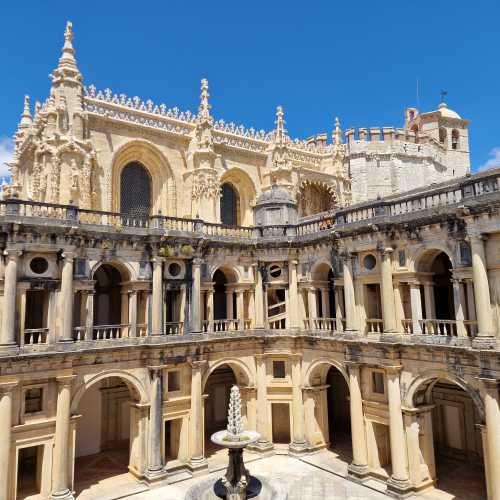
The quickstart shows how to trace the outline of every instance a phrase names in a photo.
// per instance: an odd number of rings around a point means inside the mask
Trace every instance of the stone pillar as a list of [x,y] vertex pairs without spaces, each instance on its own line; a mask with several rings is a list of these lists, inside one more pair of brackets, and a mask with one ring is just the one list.
[[317,308],[317,293],[315,288],[314,287],[310,287],[309,289],[308,287],[308,313],[310,325],[310,328],[314,328],[313,320],[314,320],[318,317]]
[[262,276],[257,264],[253,264],[253,270],[255,278],[255,287],[254,291],[255,303],[255,325],[254,325],[256,329],[263,329],[265,324],[264,305],[264,293],[262,280]]
[[410,296],[412,319],[412,328],[414,334],[421,334],[422,332],[421,324],[422,316],[422,309],[420,288],[420,284],[415,282],[409,282],[410,292]]
[[26,318],[27,296],[27,289],[28,283],[19,283],[17,288],[18,296],[18,321],[19,343],[20,346],[24,346],[25,342],[25,328]]
[[153,263],[152,290],[152,307],[151,330],[151,335],[161,335],[164,333],[163,316],[163,257],[155,256],[152,261]]
[[7,252],[6,263],[4,273],[4,294],[2,314],[2,326],[0,334],[0,345],[5,346],[16,345],[16,306],[17,284],[17,266],[20,253],[12,250]]
[[4,382],[0,384],[0,499],[5,500],[9,499],[9,488],[10,480],[13,476],[14,472],[11,473],[11,466],[10,462],[11,450],[12,418],[12,405],[13,391],[18,384],[14,382]]
[[200,259],[193,259],[193,292],[191,298],[192,301],[191,306],[191,333],[201,333],[201,318],[200,314],[201,298],[201,264],[204,262]]
[[162,394],[162,367],[149,367],[151,384],[151,399],[149,417],[149,434],[148,432],[149,442],[148,465],[146,475],[148,482],[155,482],[164,478],[167,473],[163,470],[162,445],[162,425],[163,421]]
[[491,313],[490,295],[487,272],[486,261],[483,237],[475,235],[470,237],[472,257],[472,269],[474,290],[478,327],[477,337],[493,337],[494,335]]
[[474,293],[473,284],[472,280],[468,279],[465,281],[467,293],[467,308],[468,314],[467,319],[472,321],[476,321],[477,317],[476,318],[476,313]]
[[345,304],[346,326],[346,331],[351,331],[356,330],[356,319],[355,300],[354,287],[352,263],[352,258],[350,254],[345,254],[343,261],[344,294]]
[[252,289],[247,292],[248,294],[248,315],[251,322],[251,328],[255,328],[255,313],[256,315],[255,306],[255,295]]
[[207,462],[204,456],[204,418],[202,390],[202,375],[206,365],[206,361],[191,361],[192,372],[191,383],[191,411],[190,426],[191,448],[191,456],[189,466],[193,474],[207,468]]
[[499,380],[484,378],[480,378],[484,395],[485,421],[486,425],[486,448],[484,451],[488,464],[486,478],[488,496],[488,500],[500,500],[500,419],[499,396]]
[[69,475],[69,456],[70,443],[71,385],[75,376],[71,375],[57,377],[58,388],[55,435],[54,451],[53,455],[52,500],[73,500],[73,496],[70,489],[71,487]]
[[64,258],[61,276],[61,287],[59,296],[60,300],[59,305],[59,312],[61,315],[61,332],[58,340],[62,342],[69,342],[73,341],[73,255],[67,251],[63,253]]
[[389,411],[389,425],[391,454],[392,476],[387,482],[388,490],[401,495],[407,494],[411,488],[408,475],[408,465],[406,441],[403,422],[399,374],[401,366],[386,367]]
[[137,337],[137,290],[130,290],[128,293],[128,308],[129,312],[128,323],[130,324],[129,335],[131,337]]
[[368,473],[368,461],[366,432],[364,419],[363,406],[361,387],[360,364],[355,362],[347,362],[349,381],[349,395],[351,423],[351,432],[353,456],[353,461],[348,467],[348,471],[349,475],[359,479],[364,478]]
[[85,320],[85,340],[93,340],[94,313],[94,298],[95,294],[94,290],[88,290],[86,293]]
[[121,295],[121,314],[120,323],[123,325],[127,325],[129,322],[129,290],[123,290],[122,288]]
[[241,289],[236,291],[237,296],[237,317],[239,324],[239,329],[242,330],[244,329],[244,290]]
[[395,312],[395,318],[397,327],[401,329],[404,333],[403,321],[405,318],[405,313],[403,303],[403,299],[402,299],[404,292],[404,288],[405,283],[399,282],[394,287]]
[[294,259],[288,261],[289,273],[289,306],[288,315],[290,324],[290,328],[295,329],[299,329],[301,325],[299,317],[300,310],[299,309],[298,282],[297,271],[298,261]]
[[230,290],[226,290],[226,319],[234,319],[234,306],[233,291],[232,289]]
[[329,294],[329,289],[327,288],[322,288],[320,289],[321,293],[322,313],[322,318],[327,318],[331,317],[330,309]]
[[339,333],[343,331],[343,325],[342,321],[343,317],[342,306],[342,289],[338,286],[334,286],[335,306],[336,329]]
[[391,248],[385,248],[382,254],[381,277],[381,285],[382,305],[384,332],[387,333],[393,333],[399,330],[396,325],[395,316],[395,308],[393,284],[392,271],[392,262],[391,257],[393,249]]
[[292,441],[289,447],[290,453],[295,454],[299,454],[304,453],[307,449],[307,444],[305,439],[304,420],[304,407],[302,391],[301,369],[302,355],[300,354],[291,354],[292,372],[292,392],[293,424]]
[[207,290],[207,316],[208,324],[207,331],[211,331],[213,327],[214,315],[214,292],[212,288],[211,290]]
[[464,337],[467,335],[464,323],[465,317],[465,308],[466,306],[464,289],[462,283],[457,279],[452,279],[453,294],[455,315],[455,319],[457,322],[457,335],[460,337]]
[[426,319],[435,319],[436,317],[435,307],[434,288],[434,283],[424,283],[424,295],[426,315]]
[[255,354],[256,364],[257,388],[257,431],[261,435],[258,441],[254,446],[261,451],[266,451],[274,448],[269,438],[268,427],[269,420],[268,415],[267,386],[266,359],[265,354]]

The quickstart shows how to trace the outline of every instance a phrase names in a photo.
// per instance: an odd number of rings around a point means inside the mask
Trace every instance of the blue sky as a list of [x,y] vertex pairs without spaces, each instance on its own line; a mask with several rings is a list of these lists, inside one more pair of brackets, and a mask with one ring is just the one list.
[[441,88],[448,90],[447,104],[471,122],[470,139],[473,170],[500,163],[500,137],[498,121],[500,106],[500,38],[498,34],[500,3],[492,1],[441,0],[412,2],[408,1],[323,0],[305,1],[161,1],[30,1],[3,3],[0,49],[2,69],[2,91],[0,95],[0,162],[9,155],[9,138],[17,127],[24,94],[29,94],[33,101],[45,99],[49,89],[48,75],[58,63],[66,19],[73,21],[78,62],[86,83],[132,96],[136,95],[183,109],[197,110],[200,78],[209,78],[213,116],[267,130],[272,129],[276,105],[283,105],[290,136],[303,138],[318,132],[332,132],[334,116],[339,115],[343,128],[366,126],[402,126],[404,107],[416,105],[416,80],[420,81],[420,109],[426,111],[437,108]]

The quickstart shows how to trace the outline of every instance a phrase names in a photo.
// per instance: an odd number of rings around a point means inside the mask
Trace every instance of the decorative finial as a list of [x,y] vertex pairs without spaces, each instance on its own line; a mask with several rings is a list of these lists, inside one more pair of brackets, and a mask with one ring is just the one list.
[[340,122],[338,117],[335,117],[335,125],[334,138],[334,143],[337,147],[338,146],[342,144],[342,130],[340,126]]
[[446,104],[444,98],[448,95],[448,91],[443,89],[440,91],[440,107],[442,107],[441,105],[444,105],[445,108]]
[[210,97],[209,91],[208,80],[204,78],[201,81],[201,89],[199,111],[199,118],[204,121],[211,121],[212,117],[210,116],[210,112],[211,106],[209,103],[209,95]]
[[276,142],[280,143],[284,142],[285,136],[286,131],[284,127],[285,123],[286,123],[284,119],[284,114],[282,106],[278,106],[276,110],[276,118],[275,122],[276,128]]
[[25,128],[31,126],[33,122],[31,113],[30,108],[30,98],[27,94],[26,96],[25,94],[24,99],[23,114],[22,112],[19,128]]
[[228,438],[233,441],[238,441],[242,439],[243,431],[243,422],[241,414],[241,406],[242,406],[240,393],[237,385],[233,385],[230,392],[230,398],[228,412],[228,419],[227,430]]
[[67,21],[64,35],[65,41],[67,41],[71,43],[73,39],[73,26],[71,21]]

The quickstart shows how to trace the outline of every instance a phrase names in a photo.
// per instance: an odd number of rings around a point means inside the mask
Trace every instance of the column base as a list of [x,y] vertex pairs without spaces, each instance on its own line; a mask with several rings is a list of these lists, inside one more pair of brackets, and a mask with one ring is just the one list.
[[68,489],[69,490],[64,490],[66,491],[52,493],[50,499],[53,500],[74,500],[74,497],[72,492]]
[[201,475],[206,471],[208,471],[208,463],[206,458],[204,457],[194,457],[196,458],[191,458],[187,466],[189,470],[193,476],[194,477]]
[[356,482],[361,482],[368,478],[369,470],[368,465],[359,465],[352,463],[348,465],[348,478]]
[[386,494],[394,498],[406,498],[413,495],[413,488],[409,480],[399,480],[392,477],[387,480],[387,490]]
[[57,339],[57,343],[73,343],[74,341],[74,339]]
[[168,474],[164,469],[162,466],[161,468],[155,469],[147,469],[146,473],[144,475],[144,481],[150,485],[158,483],[166,479],[168,475]]
[[472,341],[472,347],[480,349],[492,349],[497,348],[499,344],[498,340],[495,336],[491,335],[486,336],[476,336]]
[[251,450],[261,454],[262,455],[272,454],[274,449],[274,445],[270,441],[264,440],[260,440],[255,443],[247,447],[247,448]]
[[305,441],[301,441],[303,442],[294,442],[290,443],[289,448],[289,454],[297,456],[298,455],[302,455],[306,454],[309,450],[309,447],[307,442]]

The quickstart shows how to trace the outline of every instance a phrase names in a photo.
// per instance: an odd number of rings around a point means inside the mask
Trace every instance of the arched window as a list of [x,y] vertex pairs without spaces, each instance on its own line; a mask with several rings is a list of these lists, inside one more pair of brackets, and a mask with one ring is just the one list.
[[451,146],[453,150],[455,150],[459,149],[459,131],[455,129],[452,132],[452,136]]
[[138,162],[131,162],[125,166],[121,173],[120,184],[120,212],[130,217],[137,218],[146,218],[150,215],[151,203],[151,179],[148,171]]
[[447,133],[445,128],[441,127],[440,129],[439,127],[439,141],[441,144],[445,144],[446,142],[447,137]]
[[224,183],[222,186],[222,195],[220,199],[220,215],[222,224],[234,226],[240,224],[240,202],[238,193],[231,183]]

